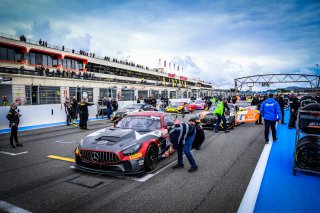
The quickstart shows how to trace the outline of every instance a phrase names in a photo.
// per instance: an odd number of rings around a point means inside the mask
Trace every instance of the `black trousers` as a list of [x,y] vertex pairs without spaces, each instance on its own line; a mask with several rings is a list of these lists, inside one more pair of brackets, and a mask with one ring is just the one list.
[[66,121],[67,125],[70,125],[72,122],[71,116],[72,118],[71,114],[67,114]]
[[83,129],[86,129],[87,128],[88,114],[89,113],[80,113],[80,120],[79,127]]
[[265,126],[265,140],[268,141],[269,141],[269,130],[271,126],[273,140],[277,139],[276,138],[276,131],[275,124],[276,126],[276,121],[264,120]]
[[17,135],[18,131],[18,126],[17,125],[12,127],[11,128],[10,142],[12,145],[13,142],[13,138],[17,144],[18,143],[18,139]]
[[222,116],[218,114],[216,115],[218,118],[216,125],[214,126],[214,130],[218,130],[219,128],[219,126],[221,122],[222,119],[223,123],[223,127],[225,132],[227,129],[226,120],[225,116]]
[[295,125],[297,117],[297,112],[294,111],[290,113],[290,118],[289,122],[288,127],[293,128],[295,127]]
[[284,123],[284,108],[281,108],[282,119],[281,123]]

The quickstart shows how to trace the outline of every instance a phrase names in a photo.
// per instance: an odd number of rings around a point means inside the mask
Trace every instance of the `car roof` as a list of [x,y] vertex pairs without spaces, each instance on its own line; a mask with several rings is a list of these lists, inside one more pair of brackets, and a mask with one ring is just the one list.
[[170,113],[166,113],[157,111],[144,111],[142,112],[136,112],[128,114],[128,116],[156,116],[161,117],[165,115],[170,115]]

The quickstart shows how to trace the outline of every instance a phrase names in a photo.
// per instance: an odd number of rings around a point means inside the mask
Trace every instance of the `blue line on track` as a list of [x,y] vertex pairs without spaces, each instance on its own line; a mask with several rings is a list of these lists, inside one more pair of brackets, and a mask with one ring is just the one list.
[[[268,161],[254,211],[256,213],[285,212],[295,212],[300,213],[320,212],[320,204],[319,200],[320,190],[320,176],[312,173],[300,172],[298,171],[296,176],[293,175],[293,156],[295,140],[295,135],[296,129],[288,129],[288,125],[278,125],[277,132],[278,138],[278,142],[274,142]],[[288,124],[289,116],[289,111],[285,111],[285,120]]]
[[[66,125],[66,122],[56,122],[58,123],[53,123],[47,124],[37,125],[21,127],[18,128],[19,131],[24,131],[36,129],[51,127]],[[11,129],[9,128],[5,129],[2,129],[0,130],[0,134],[9,133],[10,133]],[[104,120],[106,119],[98,118],[91,118],[87,120],[90,120],[88,121]],[[79,123],[79,120],[76,122]]]

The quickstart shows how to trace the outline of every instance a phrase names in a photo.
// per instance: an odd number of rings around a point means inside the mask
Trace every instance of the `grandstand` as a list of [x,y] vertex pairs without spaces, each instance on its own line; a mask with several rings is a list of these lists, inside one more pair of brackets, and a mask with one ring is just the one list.
[[17,37],[5,34],[0,34],[0,96],[6,95],[9,102],[19,99],[23,105],[59,104],[64,102],[66,97],[76,96],[79,101],[82,97],[83,92],[87,93],[89,102],[97,102],[100,97],[107,96],[114,98],[121,101],[134,101],[139,97],[143,99],[153,94],[158,98],[162,96],[166,96],[172,99],[179,98],[201,97],[209,95],[212,95],[212,85],[198,79],[190,79],[184,76],[180,76],[165,72],[163,68],[157,68],[151,69],[145,66],[126,61],[97,56],[93,53],[87,53],[82,50],[74,50],[51,45],[41,40],[37,42],[28,39],[24,36]]

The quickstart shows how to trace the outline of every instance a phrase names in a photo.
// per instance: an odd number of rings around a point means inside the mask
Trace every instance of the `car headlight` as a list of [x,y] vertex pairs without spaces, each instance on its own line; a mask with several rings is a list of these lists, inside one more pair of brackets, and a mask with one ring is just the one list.
[[142,144],[138,143],[140,144],[136,144],[128,148],[127,148],[123,151],[123,155],[125,156],[129,156],[137,152],[141,148]]

